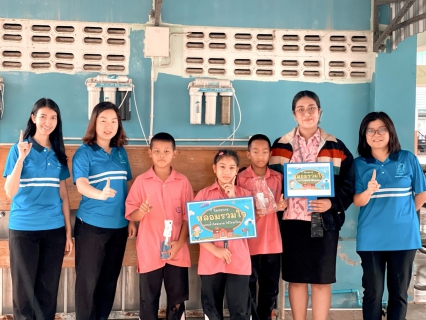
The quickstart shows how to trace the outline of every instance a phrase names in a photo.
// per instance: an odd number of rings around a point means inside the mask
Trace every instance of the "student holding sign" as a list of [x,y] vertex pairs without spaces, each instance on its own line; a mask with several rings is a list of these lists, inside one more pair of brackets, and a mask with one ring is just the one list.
[[187,177],[171,168],[171,164],[177,153],[174,139],[170,134],[162,132],[153,136],[148,153],[154,165],[146,172],[138,176],[133,184],[126,201],[126,218],[132,221],[140,221],[136,247],[138,259],[138,265],[140,292],[140,318],[144,320],[157,320],[158,316],[160,295],[163,281],[167,296],[167,303],[166,320],[180,320],[185,311],[184,302],[189,299],[189,288],[188,269],[190,265],[190,259],[188,243],[188,230],[186,210],[186,203],[193,200],[193,190]]
[[[200,253],[198,269],[198,273],[201,277],[201,299],[204,313],[211,319],[219,320],[223,319],[223,302],[225,291],[231,320],[250,319],[250,301],[249,278],[251,271],[251,267],[250,252],[248,246],[247,239],[238,239],[234,240],[229,240],[225,246],[225,241],[218,241],[200,244]],[[212,185],[199,191],[194,200],[195,201],[201,201],[252,196],[249,191],[235,185],[235,179],[238,172],[239,160],[238,156],[234,151],[228,150],[220,150],[215,156],[213,164],[213,169],[217,178],[216,182]]]
[[64,254],[70,255],[73,248],[71,233],[70,210],[66,184],[65,180],[70,176],[67,163],[62,133],[62,124],[60,111],[56,103],[50,99],[42,98],[36,102],[33,108],[24,133],[20,132],[19,142],[11,147],[5,166],[4,175],[6,182],[4,186],[6,193],[12,200],[9,223],[9,243],[13,298],[13,318],[18,319],[54,319],[56,310],[58,289],[62,263]]
[[425,177],[417,158],[411,152],[401,149],[395,127],[390,117],[385,112],[370,112],[363,120],[360,126],[358,149],[359,157],[355,159],[356,183],[356,193],[354,197],[354,204],[360,207],[357,232],[357,251],[361,258],[363,271],[362,284],[364,288],[363,307],[363,318],[367,320],[382,319],[382,298],[384,290],[385,273],[387,273],[387,286],[389,291],[387,314],[387,319],[405,319],[407,308],[407,294],[412,272],[412,266],[416,251],[421,245],[419,230],[419,221],[416,211],[420,209],[426,200],[426,186]]
[[127,143],[127,138],[123,128],[118,108],[110,102],[102,102],[94,107],[86,133],[82,140],[84,144],[78,148],[73,158],[73,179],[82,198],[77,214],[74,231],[76,246],[76,254],[75,258],[76,268],[75,301],[77,319],[107,319],[111,311],[115,295],[117,281],[120,273],[128,235],[132,237],[136,235],[136,228],[134,222],[129,223],[125,218],[125,200],[127,193],[127,184],[132,178],[127,154],[123,146]]
[[[293,117],[299,125],[290,132],[276,140],[272,147],[272,155],[270,161],[271,168],[281,172],[284,163],[314,162],[333,162],[335,196],[308,201],[305,197],[287,199],[288,206],[283,215],[282,228],[283,251],[282,260],[282,278],[289,283],[289,297],[294,320],[306,319],[309,296],[307,284],[311,284],[312,313],[314,319],[326,319],[331,305],[331,283],[335,282],[336,261],[339,232],[345,218],[345,210],[351,205],[354,192],[353,156],[342,142],[318,126],[322,111],[319,98],[314,92],[305,90],[296,94],[292,103]],[[311,237],[311,220],[319,220],[323,237]]]

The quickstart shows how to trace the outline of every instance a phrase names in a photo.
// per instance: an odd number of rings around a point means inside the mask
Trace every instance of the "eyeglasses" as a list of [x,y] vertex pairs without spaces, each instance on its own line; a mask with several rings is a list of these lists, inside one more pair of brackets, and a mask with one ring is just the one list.
[[374,136],[377,132],[380,135],[386,135],[384,134],[388,133],[388,128],[386,127],[381,127],[377,130],[369,128],[366,130],[366,134],[369,136]]
[[302,115],[306,113],[307,111],[310,114],[314,113],[318,108],[319,107],[313,106],[305,108],[299,108],[295,109],[295,112]]

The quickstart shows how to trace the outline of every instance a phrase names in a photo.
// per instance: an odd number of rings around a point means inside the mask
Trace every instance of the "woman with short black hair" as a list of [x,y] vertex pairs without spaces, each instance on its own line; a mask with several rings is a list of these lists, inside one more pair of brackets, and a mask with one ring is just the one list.
[[416,251],[421,246],[419,230],[419,221],[416,211],[420,209],[426,198],[426,185],[425,178],[417,158],[414,154],[401,148],[394,124],[389,116],[383,112],[371,112],[365,116],[360,126],[358,149],[359,157],[355,159],[356,187],[356,193],[354,197],[354,205],[361,207],[358,219],[357,236],[357,253],[361,256],[363,272],[362,283],[364,288],[363,307],[363,319],[368,320],[380,320],[382,316],[382,299],[384,288],[385,272],[387,272],[387,285],[389,294],[387,312],[387,319],[404,319],[407,311],[407,292],[411,278],[412,266]]
[[75,289],[76,319],[93,320],[107,319],[112,308],[118,279],[120,273],[128,236],[132,237],[136,235],[136,227],[134,222],[129,222],[124,218],[125,208],[125,201],[128,191],[127,184],[132,178],[128,156],[123,146],[127,143],[127,138],[123,128],[121,119],[117,106],[109,102],[102,102],[94,107],[86,133],[82,140],[84,144],[78,148],[73,158],[73,179],[82,198],[77,213],[74,231],[76,244],[76,282]]

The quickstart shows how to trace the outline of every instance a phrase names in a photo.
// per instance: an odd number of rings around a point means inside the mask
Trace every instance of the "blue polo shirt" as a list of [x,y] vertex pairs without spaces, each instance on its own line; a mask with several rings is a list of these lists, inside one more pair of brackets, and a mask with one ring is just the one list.
[[83,177],[88,179],[91,186],[97,189],[102,190],[105,186],[108,178],[110,178],[110,187],[117,191],[115,197],[104,200],[98,200],[89,198],[83,195],[76,216],[84,222],[94,226],[105,228],[122,228],[128,225],[128,221],[125,218],[125,199],[127,195],[127,181],[132,179],[130,167],[127,154],[123,147],[112,148],[110,155],[96,144],[91,145],[83,144],[77,150],[72,160],[73,178],[74,185],[77,179]]
[[[70,175],[68,168],[60,163],[54,151],[39,145],[31,136],[25,140],[32,144],[32,147],[23,164],[18,192],[12,199],[9,222],[9,229],[23,231],[30,231],[49,230],[59,228],[64,226],[64,218],[62,210],[62,202],[59,191],[60,185],[60,181],[67,179]],[[6,162],[3,176],[6,177],[12,173],[19,155],[17,144],[11,147]]]
[[379,251],[402,250],[418,249],[421,245],[419,229],[419,220],[415,208],[414,195],[426,191],[425,176],[415,155],[408,151],[402,150],[397,153],[391,154],[383,163],[376,159],[359,157],[355,159],[356,185],[356,195],[366,190],[374,169],[376,170],[376,180],[381,185],[379,190],[372,195],[367,205],[360,208],[357,232],[357,251]]

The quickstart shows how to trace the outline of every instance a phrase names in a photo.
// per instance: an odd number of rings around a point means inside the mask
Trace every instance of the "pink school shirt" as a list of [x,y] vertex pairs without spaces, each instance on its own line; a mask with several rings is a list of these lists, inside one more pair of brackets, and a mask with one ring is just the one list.
[[[200,252],[198,270],[198,275],[210,275],[218,273],[224,273],[242,275],[251,275],[251,262],[247,239],[241,239],[237,240],[228,240],[228,249],[232,254],[230,264],[226,264],[223,259],[219,259],[202,246],[200,244]],[[220,189],[220,187],[216,181],[213,185],[203,189],[198,193],[194,199],[194,201],[212,200],[224,199],[229,197]],[[251,196],[250,192],[235,185],[235,193],[236,197],[244,197]],[[212,243],[218,247],[223,248],[225,243],[222,241],[217,241]]]
[[[291,163],[300,162],[316,162],[318,157],[320,138],[321,138],[319,128],[316,132],[307,142],[300,134],[298,128],[293,140],[293,153],[290,161]],[[283,220],[298,220],[311,221],[311,214],[308,210],[307,198],[288,198],[288,207],[283,216]]]
[[[257,238],[253,238],[247,239],[251,256],[252,255],[262,254],[281,253],[282,251],[282,244],[281,237],[277,215],[275,211],[269,212],[263,217],[256,219]],[[268,187],[274,195],[275,201],[278,202],[282,192],[282,174],[268,168],[264,177],[264,178]],[[257,176],[254,172],[251,166],[238,174],[237,185],[249,191],[253,194],[255,191],[253,183],[253,178],[257,178]]]
[[172,169],[170,176],[164,182],[157,176],[152,168],[146,172],[138,176],[132,186],[126,200],[126,209],[125,218],[130,219],[130,213],[139,208],[143,201],[145,201],[149,193],[149,203],[152,208],[144,217],[140,222],[138,232],[136,243],[138,262],[137,272],[142,273],[146,273],[161,268],[167,263],[171,265],[182,267],[190,267],[190,257],[188,245],[186,242],[173,260],[164,260],[160,259],[161,244],[163,240],[164,220],[173,220],[172,233],[172,241],[178,241],[182,225],[187,220],[186,213],[186,202],[192,201],[193,197],[193,191],[189,181],[186,176]]

